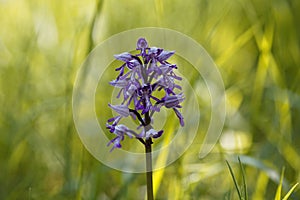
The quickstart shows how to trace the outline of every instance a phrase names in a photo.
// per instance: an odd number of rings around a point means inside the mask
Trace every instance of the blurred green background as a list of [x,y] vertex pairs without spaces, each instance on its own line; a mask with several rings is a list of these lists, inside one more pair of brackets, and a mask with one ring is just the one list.
[[[27,0],[0,0],[0,160],[0,199],[145,199],[145,178],[143,174],[129,174],[110,169],[93,158],[83,146],[75,130],[72,115],[72,91],[76,73],[90,51],[98,44],[114,34],[133,28],[152,26],[174,29],[191,37],[203,46],[212,57],[218,66],[225,84],[227,100],[227,115],[223,134],[212,153],[203,159],[199,159],[197,141],[202,137],[197,137],[190,149],[178,160],[170,166],[154,174],[155,193],[157,199],[238,199],[225,159],[230,162],[238,177],[240,177],[235,155],[240,155],[245,167],[249,195],[250,199],[274,199],[281,170],[285,167],[284,194],[294,184],[300,181],[300,108],[300,36],[300,1],[294,0],[222,0],[191,0],[187,1],[173,0],[114,0],[100,1],[88,0],[84,1],[74,0],[49,1]],[[300,191],[298,187],[289,199],[300,199]]]

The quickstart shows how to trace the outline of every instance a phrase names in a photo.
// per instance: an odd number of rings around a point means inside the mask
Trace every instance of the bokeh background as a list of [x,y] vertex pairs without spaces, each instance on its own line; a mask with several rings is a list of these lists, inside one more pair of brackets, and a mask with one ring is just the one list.
[[[156,199],[237,199],[236,191],[225,160],[229,161],[240,181],[240,173],[236,158],[238,154],[244,164],[250,199],[274,199],[281,171],[285,168],[283,194],[300,179],[300,56],[300,1],[294,0],[190,0],[186,1],[174,0],[112,0],[102,1],[88,0],[84,1],[76,0],[47,1],[29,0],[0,0],[0,187],[0,199],[145,199],[145,178],[143,174],[133,174],[120,172],[105,166],[92,157],[82,144],[76,132],[72,116],[72,91],[77,71],[90,51],[98,44],[116,33],[134,28],[151,26],[169,28],[179,31],[191,37],[204,47],[218,66],[223,78],[226,90],[227,115],[222,136],[212,152],[201,160],[198,155],[200,135],[181,158],[171,165],[154,173],[154,183]],[[300,191],[297,187],[290,199],[300,199]],[[194,80],[193,85],[201,95],[201,89]]]

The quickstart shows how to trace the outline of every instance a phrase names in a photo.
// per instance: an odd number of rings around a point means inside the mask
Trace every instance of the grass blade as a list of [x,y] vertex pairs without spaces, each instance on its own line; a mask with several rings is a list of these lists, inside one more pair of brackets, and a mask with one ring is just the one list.
[[247,200],[248,200],[247,183],[246,185],[245,173],[244,168],[241,162],[240,157],[238,157],[238,159],[241,171],[242,171],[243,186],[244,192],[244,199]]
[[283,167],[280,179],[280,182],[277,189],[276,193],[275,200],[281,200],[281,195],[282,185],[284,173],[284,169]]
[[239,199],[242,200],[242,198],[240,190],[238,186],[237,181],[235,177],[232,169],[230,165],[226,159],[226,161],[227,165],[231,174],[233,180],[237,191],[238,193]]
[[289,191],[282,200],[287,200],[294,190],[298,185],[300,183],[296,183]]

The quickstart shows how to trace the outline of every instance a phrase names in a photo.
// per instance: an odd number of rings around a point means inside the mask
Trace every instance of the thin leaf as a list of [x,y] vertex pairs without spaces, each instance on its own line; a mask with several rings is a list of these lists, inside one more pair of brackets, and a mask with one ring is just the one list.
[[282,185],[284,173],[284,169],[283,167],[280,179],[280,182],[277,189],[276,193],[275,200],[281,200],[281,195]]
[[237,191],[238,193],[239,199],[242,200],[242,198],[240,190],[238,186],[237,181],[235,177],[232,169],[230,165],[226,159],[226,162],[230,171],[232,177]]
[[289,191],[282,200],[287,200],[294,190],[298,185],[300,183],[296,183]]
[[240,157],[238,157],[238,159],[241,171],[242,171],[243,186],[244,192],[244,199],[247,200],[248,200],[247,183],[246,185],[245,174],[244,168],[241,162]]

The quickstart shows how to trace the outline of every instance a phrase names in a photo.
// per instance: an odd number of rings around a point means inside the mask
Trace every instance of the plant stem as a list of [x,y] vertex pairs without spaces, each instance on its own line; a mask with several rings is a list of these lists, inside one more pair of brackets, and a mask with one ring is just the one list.
[[150,138],[146,140],[145,148],[146,158],[146,170],[147,188],[147,199],[149,200],[153,200],[153,186],[152,169],[152,149],[151,144],[152,146],[152,142],[151,138]]
[[[152,146],[151,146],[153,142],[152,141],[151,137],[149,137],[149,138],[145,140],[145,145],[146,163],[146,171],[147,189],[147,198],[148,200],[152,200],[154,199],[153,194],[153,189],[152,166]],[[151,123],[151,119],[149,115],[149,111],[145,113],[145,133],[149,127],[146,127]]]

